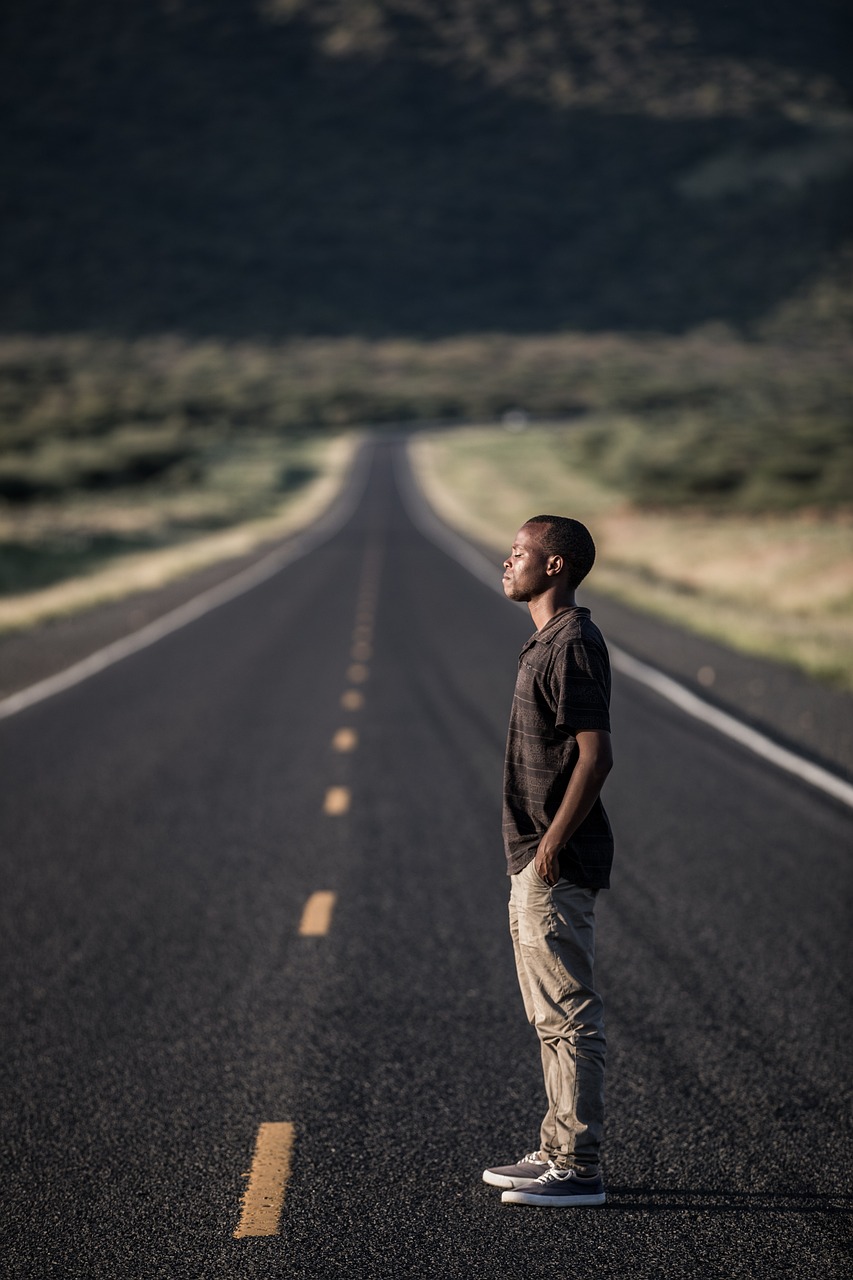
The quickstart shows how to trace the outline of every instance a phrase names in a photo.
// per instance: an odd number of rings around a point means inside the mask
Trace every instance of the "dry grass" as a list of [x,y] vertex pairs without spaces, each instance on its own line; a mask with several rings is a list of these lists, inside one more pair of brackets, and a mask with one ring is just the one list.
[[[0,599],[0,632],[25,629],[43,621],[158,587],[214,563],[242,557],[261,544],[284,536],[309,523],[332,501],[348,470],[359,437],[353,434],[315,441],[309,451],[317,469],[314,478],[282,498],[261,518],[245,520],[214,533],[194,537],[138,553],[127,553],[82,575],[73,576],[42,589],[10,595]],[[164,527],[172,527],[181,510],[193,521],[216,505],[209,493],[184,492],[158,502],[138,493],[120,502],[112,496],[94,504],[76,499],[61,509],[32,509],[25,514],[35,547],[48,536],[91,537],[94,528],[113,535],[162,533]],[[229,488],[239,481],[250,482],[252,467],[246,467],[242,476],[228,472]],[[8,512],[0,520],[0,537],[11,532],[11,519]],[[24,531],[19,516],[14,528],[19,539]]]
[[706,512],[652,512],[635,509],[620,494],[578,474],[568,461],[564,441],[566,429],[558,426],[513,433],[491,426],[421,438],[412,445],[412,456],[430,500],[452,525],[505,553],[515,529],[530,515],[549,510],[576,516],[591,525],[600,551],[592,582],[595,588],[744,650],[795,663],[811,673],[853,689],[853,518],[843,513],[830,517],[807,513],[778,516],[713,515]]

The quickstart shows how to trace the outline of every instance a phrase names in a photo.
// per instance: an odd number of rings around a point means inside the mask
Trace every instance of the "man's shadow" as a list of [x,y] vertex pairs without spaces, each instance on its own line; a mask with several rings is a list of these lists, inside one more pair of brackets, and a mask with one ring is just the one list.
[[607,1208],[612,1211],[641,1211],[654,1213],[680,1211],[726,1214],[802,1213],[811,1214],[820,1213],[847,1216],[853,1215],[853,1194],[841,1193],[820,1193],[798,1190],[784,1192],[772,1191],[719,1191],[710,1188],[686,1191],[676,1188],[637,1186],[609,1185],[607,1189]]

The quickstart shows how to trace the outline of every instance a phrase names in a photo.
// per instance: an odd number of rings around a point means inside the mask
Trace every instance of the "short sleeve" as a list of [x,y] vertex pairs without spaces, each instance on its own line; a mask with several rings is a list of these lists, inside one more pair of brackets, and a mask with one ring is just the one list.
[[604,646],[581,637],[571,639],[564,645],[555,646],[551,674],[551,690],[556,711],[555,720],[557,730],[571,735],[588,730],[610,731],[609,701],[610,697],[610,671],[608,655]]

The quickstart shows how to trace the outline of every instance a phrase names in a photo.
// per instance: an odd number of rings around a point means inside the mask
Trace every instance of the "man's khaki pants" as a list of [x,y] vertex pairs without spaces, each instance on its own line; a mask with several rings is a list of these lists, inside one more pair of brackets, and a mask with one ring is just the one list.
[[605,1047],[602,1000],[594,989],[594,913],[597,891],[579,887],[562,878],[551,888],[539,877],[532,860],[522,871],[512,876],[509,916],[519,982],[527,1016],[539,1036],[548,1109],[540,1131],[540,1152],[561,1167],[592,1168],[598,1165],[603,1124]]

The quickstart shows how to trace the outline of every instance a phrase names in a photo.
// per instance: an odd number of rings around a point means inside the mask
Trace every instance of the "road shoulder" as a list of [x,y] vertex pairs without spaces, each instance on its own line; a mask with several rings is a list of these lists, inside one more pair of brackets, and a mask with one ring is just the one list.
[[122,640],[207,592],[234,579],[274,553],[298,541],[313,524],[325,522],[359,485],[363,474],[364,440],[362,436],[338,482],[326,486],[322,509],[315,503],[303,507],[304,518],[279,536],[258,542],[244,554],[218,560],[148,590],[134,591],[116,599],[99,602],[78,611],[45,619],[24,629],[0,633],[0,698],[5,698],[69,668],[116,641]]
[[579,593],[607,638],[631,654],[683,683],[692,692],[779,741],[792,750],[853,780],[853,695],[817,681],[792,666],[745,654],[588,589]]

